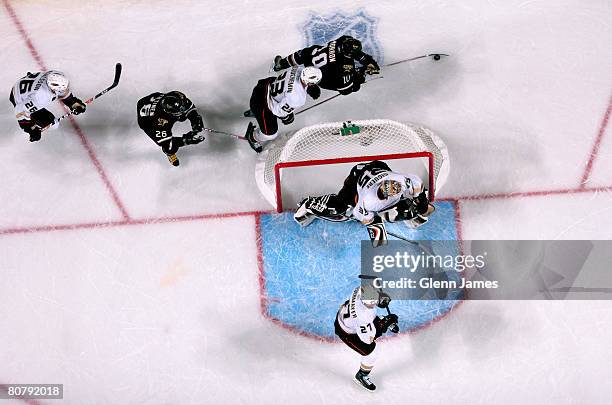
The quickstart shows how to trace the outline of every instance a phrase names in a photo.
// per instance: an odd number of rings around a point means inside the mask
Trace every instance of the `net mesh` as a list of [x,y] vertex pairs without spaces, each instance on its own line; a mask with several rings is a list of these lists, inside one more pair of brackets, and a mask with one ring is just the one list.
[[[381,119],[359,121],[326,123],[303,128],[294,134],[277,139],[273,144],[266,147],[266,154],[256,168],[257,182],[261,192],[272,205],[277,208],[275,166],[282,162],[305,162],[316,160],[418,152],[430,152],[434,155],[433,169],[434,188],[438,191],[445,181],[449,171],[449,161],[446,145],[430,130],[418,125]],[[343,129],[344,125],[358,127],[358,131],[354,130],[350,133]]]

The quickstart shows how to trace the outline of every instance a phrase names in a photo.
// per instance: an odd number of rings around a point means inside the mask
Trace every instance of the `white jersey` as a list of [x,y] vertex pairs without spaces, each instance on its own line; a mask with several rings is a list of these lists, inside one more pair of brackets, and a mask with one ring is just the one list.
[[29,73],[18,81],[12,89],[12,94],[15,105],[15,113],[18,120],[30,119],[30,114],[46,107],[58,98],[65,98],[71,92],[67,89],[63,94],[56,94],[50,90],[47,84],[47,76],[51,73],[61,73],[53,70],[52,71]]
[[[353,211],[353,216],[358,220],[364,222],[369,222],[374,218],[375,214],[392,207],[401,200],[408,198],[413,198],[421,193],[423,185],[422,181],[417,175],[405,175],[385,170],[373,170],[362,174],[358,182],[357,189],[358,200]],[[381,183],[386,180],[395,180],[401,184],[401,193],[381,199],[378,193]]]
[[361,288],[357,287],[353,292],[349,300],[342,305],[339,310],[337,315],[337,319],[340,326],[344,331],[350,334],[357,334],[364,343],[369,344],[373,342],[376,336],[376,329],[374,323],[376,316],[376,307],[370,308],[366,307],[361,300]]
[[304,105],[306,101],[306,88],[302,83],[300,78],[303,66],[289,68],[286,70],[270,83],[267,98],[268,107],[273,114],[278,117],[284,117],[290,114],[296,109]]

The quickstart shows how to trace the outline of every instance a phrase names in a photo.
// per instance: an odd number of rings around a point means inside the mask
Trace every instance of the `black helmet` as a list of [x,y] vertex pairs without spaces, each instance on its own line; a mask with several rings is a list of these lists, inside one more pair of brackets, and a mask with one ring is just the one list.
[[340,53],[350,57],[354,57],[354,55],[362,50],[362,45],[360,41],[352,37],[348,36],[343,36],[339,42],[339,49]]
[[163,96],[161,100],[161,107],[164,112],[171,115],[179,117],[187,111],[189,107],[189,101],[186,96],[182,93],[178,91],[171,91]]

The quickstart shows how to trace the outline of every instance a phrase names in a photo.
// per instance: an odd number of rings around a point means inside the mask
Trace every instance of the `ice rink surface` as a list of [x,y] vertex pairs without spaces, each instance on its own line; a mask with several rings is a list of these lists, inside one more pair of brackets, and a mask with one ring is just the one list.
[[[451,175],[437,197],[453,206],[456,237],[468,239],[610,239],[612,235],[612,138],[610,134],[612,53],[611,1],[335,1],[284,2],[272,1],[1,1],[0,83],[6,97],[0,108],[2,186],[0,190],[0,383],[64,383],[64,401],[3,401],[36,404],[270,404],[359,404],[608,404],[612,396],[608,377],[612,360],[612,306],[609,301],[519,302],[463,302],[430,327],[382,341],[373,379],[380,389],[371,395],[350,382],[360,358],[343,345],[298,335],[263,314],[265,296],[260,227],[271,208],[260,195],[254,180],[255,154],[244,141],[210,133],[203,144],[179,150],[181,166],[176,169],[136,125],[136,100],[155,91],[182,90],[196,103],[208,127],[242,133],[248,121],[241,117],[257,79],[265,77],[274,54],[286,55],[306,45],[306,23],[334,15],[365,15],[385,63],[436,51],[452,54],[438,63],[428,60],[383,69],[384,78],[297,117],[293,129],[322,122],[377,118],[424,124],[445,140],[451,156]],[[28,71],[56,68],[69,74],[75,94],[86,99],[110,83],[115,62],[124,64],[120,86],[91,105],[86,114],[64,123],[37,143],[30,143],[17,126],[8,97],[11,86]],[[303,292],[315,302],[327,299],[310,290]]]

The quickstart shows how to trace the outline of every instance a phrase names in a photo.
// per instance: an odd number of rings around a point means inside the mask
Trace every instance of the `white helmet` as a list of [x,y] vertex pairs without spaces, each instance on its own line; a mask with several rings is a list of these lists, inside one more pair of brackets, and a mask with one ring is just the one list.
[[315,85],[319,83],[322,77],[322,73],[320,69],[315,67],[305,67],[301,73],[301,81],[306,85]]
[[362,301],[363,304],[369,307],[374,307],[372,306],[378,305],[379,301],[378,296],[378,292],[371,286],[362,286],[358,294],[358,298]]
[[54,71],[48,74],[47,79],[47,84],[50,90],[57,94],[61,94],[65,93],[68,89],[69,85],[69,81],[67,77],[61,72]]

